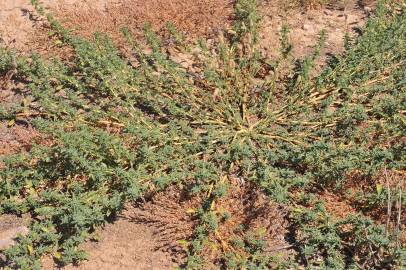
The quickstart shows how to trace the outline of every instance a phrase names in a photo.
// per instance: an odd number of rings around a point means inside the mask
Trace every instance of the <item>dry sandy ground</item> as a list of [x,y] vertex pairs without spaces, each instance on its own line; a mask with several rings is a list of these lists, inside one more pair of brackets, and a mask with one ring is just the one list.
[[[162,33],[167,20],[173,21],[176,27],[183,33],[195,36],[215,36],[219,30],[229,26],[232,18],[232,1],[227,0],[76,0],[45,0],[41,2],[67,26],[74,29],[76,33],[88,37],[95,31],[105,31],[119,40],[119,27],[128,26],[135,34],[140,32],[145,22],[151,22],[154,29]],[[340,53],[343,49],[343,37],[348,31],[352,36],[356,35],[355,29],[362,26],[373,6],[364,1],[346,0],[315,10],[305,10],[288,6],[291,1],[275,0],[268,0],[263,2],[261,9],[264,19],[260,35],[261,39],[260,43],[264,53],[273,56],[279,43],[279,32],[283,24],[287,24],[291,30],[289,38],[293,46],[293,56],[302,57],[310,53],[320,31],[325,28],[328,36],[326,46],[323,51],[322,62],[331,54]],[[113,223],[100,230],[100,242],[87,242],[83,247],[89,254],[89,260],[77,267],[69,266],[64,269],[143,269],[171,269],[173,256],[160,248],[161,237],[154,228],[147,223],[133,222],[134,208],[126,211]],[[3,44],[22,53],[38,52],[43,55],[62,55],[61,50],[47,34],[49,30],[43,20],[36,15],[28,0],[0,0],[0,35]],[[25,123],[9,127],[4,122],[0,124],[0,156],[27,149],[38,134]],[[22,220],[8,217],[0,217],[0,233],[13,227],[21,226]],[[11,102],[19,102],[18,96],[9,95],[10,90],[0,89],[0,106],[5,106]],[[53,261],[49,258],[44,258],[44,269],[56,269]]]
[[[232,0],[195,0],[191,1],[179,0],[76,0],[45,0],[40,1],[67,26],[83,36],[89,36],[96,31],[104,31],[118,39],[120,27],[127,26],[138,34],[146,22],[150,22],[156,31],[162,31],[168,21],[172,21],[182,33],[193,36],[212,35],[230,24],[232,17]],[[362,27],[366,17],[372,8],[371,0],[347,0],[335,1],[322,9],[312,10],[305,10],[292,7],[291,1],[279,0],[267,0],[262,3],[261,12],[264,17],[261,35],[261,44],[266,52],[272,56],[279,42],[279,32],[283,24],[288,25],[291,30],[290,41],[292,43],[294,56],[299,57],[309,54],[319,33],[324,29],[328,37],[324,54],[332,54],[341,52],[343,48],[342,43],[345,33],[355,33],[354,29]],[[42,21],[35,14],[28,0],[2,0],[0,4],[0,35],[6,44],[11,47],[24,52],[42,49],[45,45],[47,37]],[[51,50],[55,47],[48,43],[47,49]]]
[[[88,251],[88,256],[89,260],[78,266],[70,266],[62,268],[65,270],[128,270],[167,270],[172,269],[176,266],[171,260],[170,254],[164,251],[157,249],[159,245],[155,230],[145,224],[141,224],[134,222],[133,217],[135,212],[134,208],[131,207],[123,212],[115,222],[107,224],[103,229],[99,231],[100,242],[87,242],[81,247]],[[48,257],[43,259],[43,269],[49,270],[58,269],[51,258]]]
[[290,33],[289,40],[293,47],[292,52],[294,56],[300,58],[313,52],[313,48],[320,33],[324,30],[327,35],[325,46],[322,51],[321,58],[321,62],[326,60],[327,56],[341,53],[343,50],[343,41],[346,33],[353,37],[357,35],[357,31],[363,26],[368,16],[374,7],[372,1],[368,4],[364,1],[345,0],[341,1],[333,1],[321,9],[314,9],[306,10],[293,8],[287,4],[291,1],[269,1],[269,3],[263,5],[264,7],[262,11],[264,16],[263,27],[260,36],[260,43],[267,55],[271,57],[275,55],[275,50],[279,45],[279,34],[283,25],[287,25]]

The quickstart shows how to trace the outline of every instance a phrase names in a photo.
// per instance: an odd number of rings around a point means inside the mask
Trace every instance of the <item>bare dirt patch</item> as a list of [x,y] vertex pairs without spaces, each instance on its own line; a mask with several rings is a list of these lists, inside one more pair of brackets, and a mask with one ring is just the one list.
[[344,38],[346,34],[353,38],[360,34],[359,30],[365,23],[367,18],[374,7],[375,1],[365,1],[349,0],[347,1],[330,1],[332,3],[316,9],[306,9],[302,7],[295,7],[290,1],[266,1],[263,5],[262,13],[264,16],[262,30],[260,34],[260,45],[265,53],[269,57],[274,57],[278,52],[277,50],[280,46],[280,35],[283,25],[287,26],[289,30],[289,41],[292,46],[292,56],[300,58],[311,54],[321,32],[325,31],[327,38],[318,63],[321,64],[326,62],[328,56],[335,55],[342,53],[344,49]]
[[45,56],[61,56],[63,50],[48,33],[49,33],[49,28],[44,19],[38,16],[35,11],[29,0],[5,0],[0,2],[0,44],[9,48],[19,53],[38,53]]
[[1,27],[0,32],[0,36],[5,44],[19,49],[26,48],[30,46],[30,37],[36,26],[35,20],[31,20],[30,15],[33,11],[33,7],[29,4],[29,0],[3,0],[0,4],[0,23]]
[[[69,266],[62,268],[65,270],[94,270],[109,269],[116,270],[123,269],[146,270],[154,269],[159,270],[163,270],[172,269],[175,264],[171,260],[169,254],[157,248],[157,239],[155,230],[146,224],[140,224],[133,221],[134,209],[130,207],[121,214],[115,222],[107,224],[104,228],[98,230],[97,233],[101,241],[89,241],[80,247],[88,252],[88,260],[76,266]],[[43,269],[51,270],[52,269],[60,269],[49,256],[43,260]]]

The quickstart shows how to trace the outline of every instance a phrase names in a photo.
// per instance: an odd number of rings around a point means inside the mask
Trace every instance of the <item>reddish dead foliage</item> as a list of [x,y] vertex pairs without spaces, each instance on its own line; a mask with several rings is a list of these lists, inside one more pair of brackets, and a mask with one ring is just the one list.
[[90,6],[87,8],[77,5],[68,5],[58,6],[53,12],[64,21],[64,25],[76,29],[79,34],[83,36],[91,36],[95,31],[99,31],[107,33],[113,36],[114,40],[122,37],[119,31],[121,27],[127,27],[136,34],[140,34],[145,24],[150,23],[153,29],[158,32],[163,32],[168,21],[172,22],[179,31],[189,37],[194,36],[210,35],[220,30],[229,23],[233,8],[232,1],[228,0],[192,0],[188,1],[180,0],[151,0],[147,1],[135,0],[128,1],[118,1],[118,3],[107,3],[104,8]]

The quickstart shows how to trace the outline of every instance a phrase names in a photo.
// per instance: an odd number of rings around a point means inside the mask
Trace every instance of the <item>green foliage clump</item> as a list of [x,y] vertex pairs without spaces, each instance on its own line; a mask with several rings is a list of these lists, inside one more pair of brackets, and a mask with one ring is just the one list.
[[[370,20],[361,38],[321,74],[314,79],[310,74],[325,39],[322,32],[313,54],[299,63],[289,77],[281,70],[285,62],[295,61],[289,57],[290,46],[284,41],[279,59],[264,59],[257,47],[259,17],[256,0],[238,0],[235,5],[236,19],[233,30],[221,37],[215,46],[202,41],[197,48],[190,48],[172,28],[179,49],[193,58],[194,71],[183,68],[166,53],[159,38],[146,25],[145,36],[150,50],[146,50],[123,28],[123,33],[132,49],[131,60],[121,55],[107,35],[96,34],[91,42],[74,36],[48,15],[54,30],[66,44],[73,47],[75,54],[70,62],[47,61],[35,56],[19,60],[17,76],[25,81],[36,104],[33,125],[51,140],[51,145],[37,145],[29,152],[6,158],[6,169],[0,171],[0,213],[30,213],[33,218],[29,235],[19,238],[16,245],[6,251],[7,267],[13,269],[38,269],[41,256],[51,253],[59,263],[70,263],[86,258],[78,246],[89,237],[93,230],[120,211],[126,202],[142,197],[146,192],[158,192],[173,184],[181,185],[191,195],[205,198],[196,214],[198,221],[194,236],[187,247],[188,260],[185,267],[191,269],[204,268],[204,253],[224,217],[215,208],[216,202],[227,193],[232,177],[252,182],[275,201],[295,210],[301,204],[296,195],[298,190],[312,194],[318,189],[329,189],[340,192],[348,182],[352,173],[369,178],[382,169],[404,171],[406,152],[405,137],[406,71],[406,13],[395,14],[389,10],[378,12],[379,16]],[[314,208],[292,217],[293,243],[300,258],[291,265],[304,264],[307,268],[352,269],[363,265],[377,268],[398,263],[400,250],[393,247],[391,239],[380,227],[362,215],[332,222],[322,209]],[[245,235],[236,239],[233,244],[240,244],[245,256],[237,253],[224,254],[217,267],[264,269],[279,262],[266,252],[260,235]],[[39,12],[43,12],[37,2],[33,1]]]
[[12,68],[13,54],[8,50],[4,48],[0,48],[0,75],[3,75]]
[[376,225],[373,221],[361,215],[357,216],[350,216],[346,218],[335,220],[329,215],[320,203],[313,210],[302,209],[293,215],[293,219],[298,228],[296,232],[295,238],[299,245],[299,259],[314,269],[381,269],[392,268],[395,264],[394,257],[390,255],[397,252],[395,247],[388,236],[386,235],[384,226],[380,225]]

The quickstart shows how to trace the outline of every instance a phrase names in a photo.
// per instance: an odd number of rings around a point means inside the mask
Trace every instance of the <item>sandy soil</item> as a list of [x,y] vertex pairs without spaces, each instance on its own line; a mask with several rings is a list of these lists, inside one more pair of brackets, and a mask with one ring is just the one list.
[[5,44],[12,47],[15,46],[20,47],[25,46],[29,46],[29,37],[33,30],[36,22],[29,18],[33,10],[29,4],[29,0],[2,0],[0,4],[0,35],[2,39]]
[[[215,36],[219,30],[229,26],[232,18],[232,1],[228,0],[110,0],[45,0],[41,2],[66,25],[82,36],[89,36],[95,31],[104,31],[118,39],[120,26],[129,26],[134,33],[139,33],[145,22],[151,22],[155,30],[162,33],[167,20],[173,21],[180,32],[194,36]],[[289,38],[293,46],[293,55],[298,58],[310,53],[317,37],[322,29],[326,30],[328,38],[320,62],[323,63],[329,55],[343,52],[343,36],[348,32],[353,36],[357,34],[356,29],[364,24],[366,18],[373,8],[373,1],[346,0],[315,10],[305,10],[288,6],[289,1],[278,0],[264,2],[261,10],[264,16],[264,23],[260,35],[261,39],[260,44],[265,54],[272,56],[276,54],[275,48],[279,43],[279,33],[283,24],[287,24],[291,30]],[[164,240],[165,236],[155,227],[151,225],[151,217],[147,218],[148,222],[137,219],[140,213],[130,207],[118,219],[99,230],[100,242],[87,242],[83,247],[89,254],[89,260],[77,267],[70,266],[63,269],[172,269],[174,257],[170,249],[162,247],[162,242],[167,243],[171,238]],[[38,52],[44,55],[61,55],[64,51],[47,35],[48,29],[43,20],[36,15],[28,0],[0,0],[0,35],[3,44],[22,53]],[[38,135],[27,123],[18,123],[10,128],[7,122],[0,122],[0,156],[28,149]],[[19,94],[11,89],[0,89],[0,107],[21,101]],[[21,220],[8,217],[0,217],[0,232],[21,225]],[[51,258],[44,258],[44,269],[57,269]],[[191,222],[185,219],[181,226],[190,226]]]
[[[229,27],[232,17],[232,0],[195,0],[191,1],[177,0],[153,0],[147,1],[133,0],[42,0],[43,5],[68,27],[83,36],[90,36],[96,31],[107,32],[116,39],[120,38],[120,27],[128,26],[134,33],[141,33],[146,22],[150,23],[155,31],[162,32],[168,21],[172,21],[179,31],[188,36],[203,36],[216,35],[221,29]],[[261,45],[269,56],[275,55],[279,40],[279,33],[283,24],[287,25],[290,30],[290,41],[293,46],[293,55],[298,58],[310,53],[319,33],[324,29],[327,34],[327,41],[323,55],[336,54],[343,50],[343,38],[347,32],[354,36],[359,28],[363,26],[366,18],[373,9],[373,0],[338,0],[320,9],[312,10],[305,10],[301,8],[293,7],[290,1],[278,0],[267,0],[262,2],[261,11],[264,19],[261,34]],[[0,34],[5,44],[20,51],[34,51],[56,50],[55,44],[49,44],[44,48],[46,41],[51,42],[45,33],[49,30],[45,27],[42,20],[36,16],[28,0],[3,0],[0,4]]]
[[[89,241],[81,247],[88,252],[88,261],[84,261],[80,265],[64,267],[63,270],[122,270],[166,270],[173,269],[175,265],[172,261],[169,253],[157,249],[158,243],[157,233],[153,227],[134,222],[135,209],[131,207],[123,212],[117,220],[112,223],[107,224],[103,229],[98,230],[99,242],[95,242]],[[48,257],[43,259],[43,269],[48,270],[61,269],[56,266],[52,258]]]
[[263,5],[263,13],[264,17],[262,30],[260,36],[260,45],[269,57],[274,56],[278,52],[274,49],[279,47],[279,43],[280,31],[283,25],[288,26],[289,32],[289,41],[292,45],[292,56],[301,58],[312,53],[315,44],[321,32],[324,30],[327,36],[325,46],[322,51],[319,63],[324,63],[328,56],[341,53],[344,49],[343,42],[346,32],[353,38],[359,33],[359,29],[364,25],[367,18],[370,13],[374,8],[373,1],[366,2],[353,0],[341,1],[332,1],[332,4],[327,5],[321,9],[305,10],[301,8],[293,8],[284,1],[270,1]]

